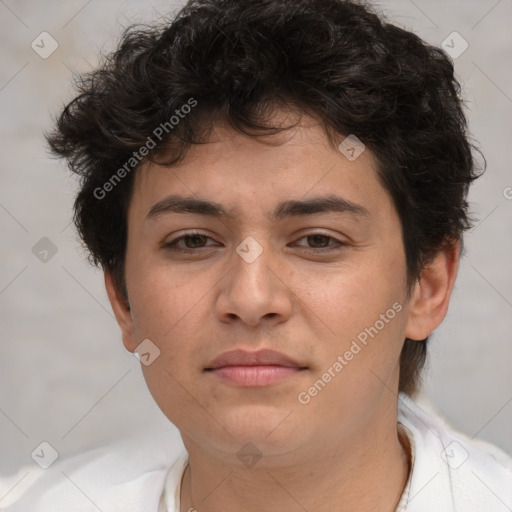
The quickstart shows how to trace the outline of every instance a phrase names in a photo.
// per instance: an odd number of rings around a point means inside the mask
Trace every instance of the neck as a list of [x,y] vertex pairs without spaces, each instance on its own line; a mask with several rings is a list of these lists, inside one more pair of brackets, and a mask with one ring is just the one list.
[[310,452],[305,451],[291,463],[281,464],[277,461],[265,466],[258,464],[250,468],[241,468],[209,454],[193,444],[185,442],[189,456],[189,464],[182,480],[180,512],[222,512],[234,510],[243,510],[247,512],[259,512],[263,510],[279,510],[285,512],[325,512],[335,510],[341,512],[394,511],[405,487],[410,469],[409,443],[404,433],[398,428],[396,420],[386,428],[377,432],[372,427],[358,433],[357,440],[352,435],[348,443],[341,439],[339,445],[333,447],[330,443],[316,447]]

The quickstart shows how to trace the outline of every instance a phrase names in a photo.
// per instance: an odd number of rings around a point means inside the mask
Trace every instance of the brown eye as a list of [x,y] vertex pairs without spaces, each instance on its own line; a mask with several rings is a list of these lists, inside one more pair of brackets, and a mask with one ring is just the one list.
[[309,235],[307,236],[308,242],[312,243],[314,248],[324,247],[328,246],[328,242],[332,238],[326,235],[314,234],[316,235]]
[[334,250],[340,249],[347,244],[329,235],[322,233],[313,233],[302,237],[298,240],[306,240],[308,245],[301,244],[297,244],[303,248],[308,249],[313,252],[321,253],[325,253]]
[[[185,245],[189,248],[194,248],[201,247],[203,246],[201,242],[204,242],[207,237],[203,235],[190,235],[180,238],[185,241]],[[191,242],[191,244],[186,244],[187,241]],[[192,245],[192,247],[189,246]]]
[[163,245],[163,248],[174,251],[179,252],[187,253],[198,252],[198,250],[211,246],[213,244],[206,244],[206,240],[213,240],[206,235],[193,233],[192,234],[184,235],[177,238]]

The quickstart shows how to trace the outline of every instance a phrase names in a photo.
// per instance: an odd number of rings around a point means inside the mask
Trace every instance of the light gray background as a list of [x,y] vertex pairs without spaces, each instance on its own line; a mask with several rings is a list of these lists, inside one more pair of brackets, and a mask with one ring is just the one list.
[[[62,163],[51,159],[43,146],[42,130],[49,127],[51,118],[72,95],[71,70],[86,71],[96,64],[99,50],[112,50],[123,24],[152,19],[176,9],[167,2],[76,0],[70,1],[0,0],[1,37],[3,52],[0,81],[1,123],[0,223],[2,236],[0,285],[1,317],[0,400],[0,474],[10,474],[22,465],[31,464],[30,453],[43,440],[50,442],[62,457],[136,433],[173,428],[154,403],[143,380],[138,361],[124,349],[105,294],[101,273],[88,265],[70,222],[75,182]],[[489,170],[472,189],[470,199],[479,223],[467,236],[467,255],[463,260],[447,320],[431,339],[426,395],[457,426],[512,453],[512,270],[512,200],[505,198],[512,195],[511,157],[512,67],[510,62],[512,1],[397,0],[378,3],[391,20],[416,32],[430,43],[438,45],[453,31],[459,32],[470,46],[454,63],[465,92],[471,130],[486,155]],[[44,30],[57,40],[60,47],[47,59],[41,59],[29,45]],[[36,258],[31,247],[46,236],[58,247],[58,253],[45,264]]]

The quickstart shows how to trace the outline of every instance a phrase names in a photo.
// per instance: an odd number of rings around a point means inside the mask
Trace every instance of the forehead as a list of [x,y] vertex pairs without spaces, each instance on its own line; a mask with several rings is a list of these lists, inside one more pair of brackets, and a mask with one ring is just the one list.
[[[207,143],[189,147],[182,162],[172,166],[165,166],[146,161],[136,172],[130,211],[137,211],[138,215],[155,216],[162,212],[201,213],[233,220],[262,209],[269,220],[278,220],[291,212],[314,213],[322,208],[321,203],[330,202],[330,208],[365,215],[371,213],[372,207],[390,200],[378,177],[377,162],[373,154],[366,148],[353,160],[331,143],[324,129],[314,119],[304,116],[299,125],[276,135],[265,137],[248,136],[222,124],[214,126]],[[339,142],[345,141],[346,137],[339,135]]]

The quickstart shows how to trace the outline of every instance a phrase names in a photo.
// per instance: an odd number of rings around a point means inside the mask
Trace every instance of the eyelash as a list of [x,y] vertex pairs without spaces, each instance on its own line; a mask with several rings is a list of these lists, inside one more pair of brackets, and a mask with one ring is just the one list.
[[[190,234],[183,235],[163,245],[163,248],[175,252],[187,254],[198,252],[207,247],[199,247],[194,249],[190,248],[187,249],[179,248],[175,245],[179,242],[193,237],[198,236],[211,240],[211,237],[208,236],[201,233],[188,233]],[[310,233],[299,238],[299,240],[310,237],[321,236],[333,241],[336,242],[336,246],[330,246],[323,248],[306,248],[315,253],[324,253],[339,249],[347,244],[329,235],[322,233]]]

